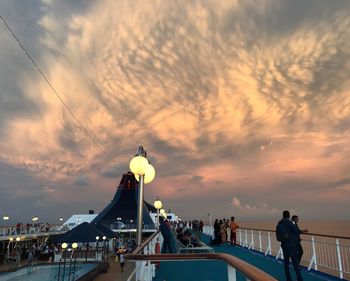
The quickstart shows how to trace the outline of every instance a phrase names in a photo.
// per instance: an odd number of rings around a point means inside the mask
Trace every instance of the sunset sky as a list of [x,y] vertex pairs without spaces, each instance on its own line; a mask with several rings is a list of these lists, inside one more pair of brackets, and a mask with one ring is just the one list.
[[158,195],[166,206],[184,218],[205,218],[209,211],[216,217],[234,215],[241,220],[271,220],[280,218],[282,209],[288,209],[306,219],[350,219],[350,0],[234,0],[230,1],[130,0],[80,1],[36,0],[1,0],[0,13],[68,106],[95,142],[82,131],[75,120],[31,63],[1,21],[0,30],[0,216],[7,214],[15,221],[26,221],[35,215],[52,222],[75,213],[86,213],[88,209],[101,210],[112,198],[123,173],[128,171],[129,162],[140,144],[144,146],[157,173],[155,181],[145,187],[145,198],[152,203]]

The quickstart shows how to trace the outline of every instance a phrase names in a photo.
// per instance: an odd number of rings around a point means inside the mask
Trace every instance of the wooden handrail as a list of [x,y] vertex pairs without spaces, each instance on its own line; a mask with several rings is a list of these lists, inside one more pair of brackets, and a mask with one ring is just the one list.
[[224,261],[237,270],[245,275],[249,280],[254,281],[278,281],[272,277],[268,274],[253,266],[233,256],[228,254],[218,253],[194,253],[192,254],[151,254],[147,255],[137,254],[125,254],[125,259],[129,260],[138,261],[174,261],[197,260],[220,260]]
[[144,247],[148,244],[149,244],[150,241],[154,239],[154,237],[159,233],[159,229],[158,231],[154,233],[149,237],[139,246],[131,253],[134,254],[140,254]]
[[[316,236],[332,238],[345,239],[346,239],[350,240],[350,237],[346,236],[339,236],[323,234],[313,233],[307,232],[309,233],[304,233],[301,235],[307,235]],[[240,227],[240,229],[245,230],[266,231],[264,232],[277,232],[274,230],[268,229],[250,228],[244,227]]]

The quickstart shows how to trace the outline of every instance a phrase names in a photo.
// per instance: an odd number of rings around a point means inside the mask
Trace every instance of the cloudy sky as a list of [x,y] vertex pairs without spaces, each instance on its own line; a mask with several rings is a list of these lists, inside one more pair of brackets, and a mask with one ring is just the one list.
[[350,219],[350,78],[350,0],[257,0],[207,1],[154,0],[105,1],[1,0],[0,13],[57,91],[91,137],[87,136],[38,72],[2,23],[0,29],[0,212],[24,221],[35,215],[54,222],[61,216],[66,217],[73,213],[85,213],[89,209],[100,210],[111,200],[123,172],[127,172],[129,161],[140,144],[144,145],[157,172],[157,178],[145,188],[146,199],[152,202],[158,195],[166,206],[185,218],[204,217],[211,211],[216,218],[235,214],[239,219],[262,220],[277,219],[283,209],[290,209],[307,219]]

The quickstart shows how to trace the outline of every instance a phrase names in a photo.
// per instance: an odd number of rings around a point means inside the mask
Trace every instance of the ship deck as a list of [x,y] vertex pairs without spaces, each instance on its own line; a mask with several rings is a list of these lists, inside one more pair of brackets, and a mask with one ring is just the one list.
[[[160,281],[166,280],[169,281],[184,281],[188,280],[195,281],[204,280],[223,281],[228,280],[227,273],[227,267],[225,263],[220,261],[186,261],[178,262],[170,261],[168,262],[161,262],[160,268],[156,271],[156,278],[153,280]],[[269,274],[278,280],[285,280],[283,262],[281,259],[276,260],[275,257],[270,256],[266,256],[258,252],[254,251],[238,246],[233,247],[227,244],[224,244],[219,246],[213,246],[214,251],[217,253],[226,253],[237,257],[253,265]],[[306,267],[301,267],[301,272],[305,281],[314,281],[327,280],[331,281],[340,280],[339,278],[317,271],[312,270],[308,271]],[[206,235],[202,235],[201,240],[208,244],[210,238]],[[237,273],[237,280],[246,280],[243,276]],[[293,280],[296,280],[294,271],[291,267],[291,272]]]

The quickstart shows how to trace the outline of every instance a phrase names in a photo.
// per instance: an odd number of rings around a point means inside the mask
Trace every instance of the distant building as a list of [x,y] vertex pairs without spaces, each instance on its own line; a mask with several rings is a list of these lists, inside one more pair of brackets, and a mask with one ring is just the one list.
[[82,223],[86,222],[90,223],[98,214],[74,214],[67,220],[62,224],[62,227],[65,227],[69,229],[70,230]]

